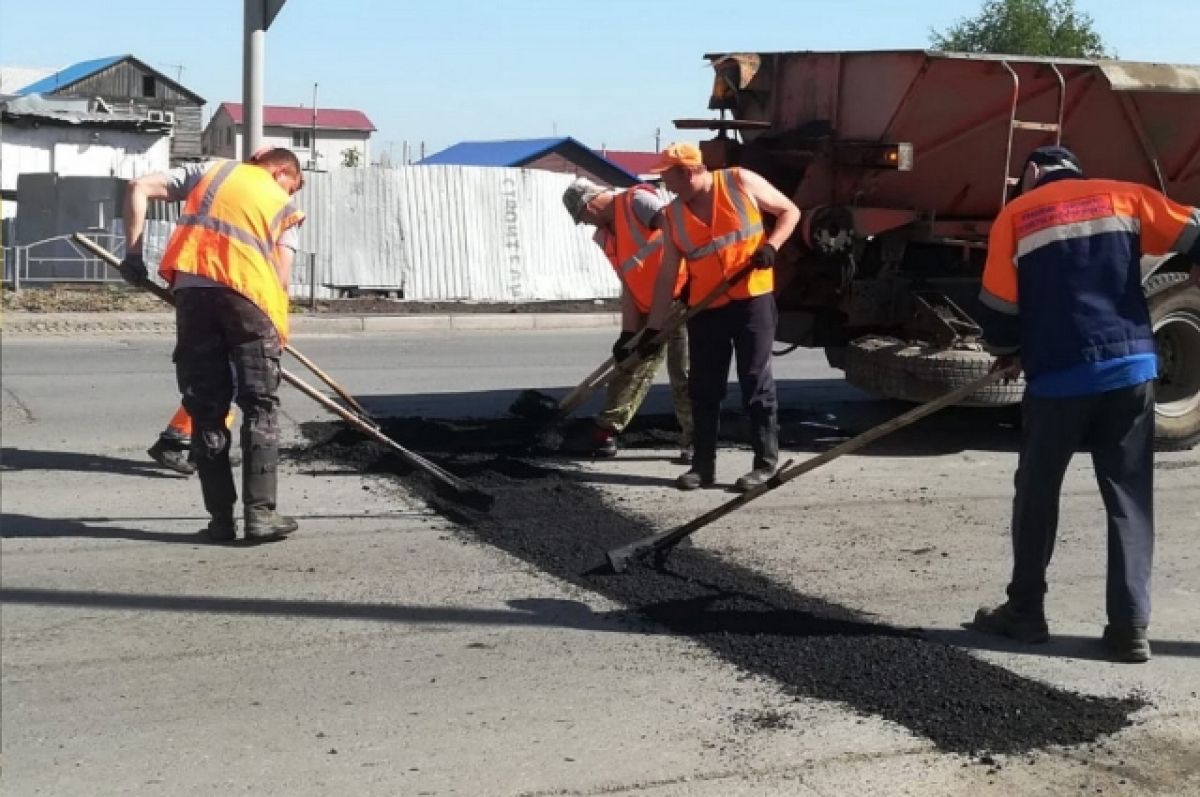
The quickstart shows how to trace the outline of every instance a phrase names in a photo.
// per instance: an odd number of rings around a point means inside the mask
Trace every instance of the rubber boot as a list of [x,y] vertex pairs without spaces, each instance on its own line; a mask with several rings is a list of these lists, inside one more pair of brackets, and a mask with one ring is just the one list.
[[693,404],[694,427],[693,436],[693,449],[690,469],[676,479],[676,487],[681,490],[692,490],[713,486],[715,482],[715,461],[720,418],[720,405],[702,407]]
[[276,510],[278,447],[277,443],[265,440],[260,435],[243,433],[242,440],[243,456],[242,479],[245,534],[248,541],[267,541],[281,538],[297,530],[299,524],[293,519],[282,515]]
[[754,455],[752,470],[737,479],[733,488],[739,492],[746,492],[767,482],[776,472],[779,455],[777,414],[774,408],[752,408],[750,412],[750,440]]
[[199,476],[205,508],[218,527],[225,528],[228,523],[232,523],[237,495],[229,459],[229,447],[230,439],[227,431],[223,430],[203,432],[193,439],[193,449],[196,454],[196,469]]

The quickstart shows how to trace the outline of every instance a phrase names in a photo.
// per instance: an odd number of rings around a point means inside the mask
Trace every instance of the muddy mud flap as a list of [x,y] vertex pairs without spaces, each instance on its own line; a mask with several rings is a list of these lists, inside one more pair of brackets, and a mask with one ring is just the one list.
[[[989,370],[993,358],[984,351],[942,349],[929,344],[881,336],[866,336],[853,341],[846,347],[844,365],[847,381],[861,389],[890,398],[922,403],[930,401],[979,378]],[[972,394],[961,406],[995,407],[1019,403],[1024,391],[1024,379],[1019,379],[1008,383],[1000,382],[993,383]]]

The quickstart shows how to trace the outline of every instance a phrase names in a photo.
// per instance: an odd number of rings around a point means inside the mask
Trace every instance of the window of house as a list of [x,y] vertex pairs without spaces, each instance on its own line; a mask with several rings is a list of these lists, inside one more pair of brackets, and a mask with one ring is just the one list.
[[167,123],[173,125],[175,124],[175,115],[173,111],[163,111],[163,120]]
[[292,147],[306,148],[311,146],[310,130],[294,130],[292,133]]
[[152,75],[142,75],[142,97],[156,97],[156,78]]
[[226,128],[226,145],[231,147],[234,146],[234,130],[231,126],[230,128]]
[[163,121],[163,113],[159,110],[152,109],[147,111],[147,116],[149,120],[154,121]]

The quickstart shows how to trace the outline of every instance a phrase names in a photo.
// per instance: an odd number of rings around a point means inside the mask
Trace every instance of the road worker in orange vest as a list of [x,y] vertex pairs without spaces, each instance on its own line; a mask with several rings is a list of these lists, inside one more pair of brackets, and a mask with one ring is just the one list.
[[[578,178],[565,190],[563,204],[576,223],[587,223],[596,226],[596,242],[604,251],[621,282],[622,329],[611,351],[618,363],[617,374],[609,384],[604,408],[597,416],[587,447],[593,456],[614,456],[617,452],[616,437],[626,428],[642,404],[662,363],[666,360],[675,414],[681,429],[680,460],[686,464],[691,456],[692,421],[688,385],[688,360],[686,330],[682,327],[669,338],[666,345],[631,368],[620,363],[633,353],[630,343],[644,326],[653,300],[654,287],[662,260],[661,210],[667,204],[654,187],[642,183],[622,191],[601,186],[585,178]],[[686,280],[685,271],[679,268],[671,297],[677,301]]]
[[[195,457],[192,442],[193,423],[184,406],[180,405],[152,447],[147,450],[148,455],[161,466],[185,475],[190,475],[195,472]],[[225,424],[227,429],[231,429],[236,415],[232,410],[226,415]],[[236,466],[240,464],[240,457],[235,450],[230,449],[231,465]]]
[[[792,234],[801,216],[797,206],[758,174],[738,167],[711,171],[704,165],[698,146],[684,142],[666,148],[652,171],[661,174],[664,186],[676,196],[663,212],[664,250],[646,337],[662,328],[674,297],[676,271],[685,262],[689,281],[689,302],[693,305],[746,266],[753,266],[749,276],[739,279],[726,294],[692,317],[688,324],[691,372],[689,381],[694,423],[694,456],[691,468],[676,480],[680,490],[714,486],[720,406],[725,394],[731,358],[735,353],[743,407],[750,419],[750,440],[754,453],[752,469],[737,480],[733,488],[744,492],[767,481],[775,473],[778,462],[777,396],[771,369],[771,352],[777,319],[773,271],[777,253]],[[774,227],[768,235],[763,224],[764,214],[774,217]]]
[[212,519],[201,534],[213,543],[232,543],[238,535],[234,511],[237,498],[229,456],[231,436],[224,423],[234,399],[242,412],[242,497],[245,539],[255,542],[278,539],[296,530],[297,522],[277,512],[278,422],[280,359],[288,334],[288,284],[297,242],[297,228],[305,218],[290,199],[304,185],[298,159],[289,149],[275,148],[257,152],[247,164],[224,159],[131,180],[124,208],[127,254],[120,269],[127,280],[137,285],[148,279],[141,248],[148,200],[184,201],[182,212],[161,261],[159,273],[171,286],[176,304],[177,340],[174,357],[184,407],[195,425],[192,440],[205,506]]

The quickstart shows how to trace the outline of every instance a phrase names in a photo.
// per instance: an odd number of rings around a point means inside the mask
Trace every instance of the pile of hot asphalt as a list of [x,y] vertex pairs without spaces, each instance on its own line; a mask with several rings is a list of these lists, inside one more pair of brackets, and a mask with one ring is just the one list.
[[[890,720],[930,740],[942,751],[982,756],[988,753],[1022,753],[1050,746],[1092,743],[1130,724],[1130,715],[1145,704],[1136,697],[1117,699],[1081,695],[1022,677],[952,646],[922,638],[920,633],[870,621],[852,609],[797,592],[737,564],[683,544],[661,566],[636,560],[624,574],[613,574],[604,565],[604,551],[660,531],[643,518],[627,514],[583,480],[570,463],[546,459],[547,450],[529,444],[538,430],[528,422],[509,418],[463,421],[398,418],[383,423],[386,432],[496,497],[489,514],[472,513],[450,503],[396,457],[349,431],[318,424],[305,428],[312,445],[291,455],[302,459],[335,461],[364,470],[397,473],[406,489],[419,494],[472,537],[527,562],[549,574],[602,595],[627,608],[608,619],[637,632],[683,634],[746,672],[771,677],[796,697],[835,701],[856,711]],[[669,419],[642,419],[641,432],[624,438],[670,447]]]

